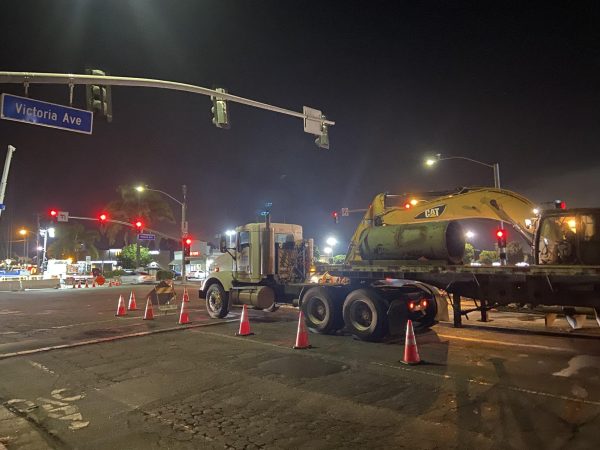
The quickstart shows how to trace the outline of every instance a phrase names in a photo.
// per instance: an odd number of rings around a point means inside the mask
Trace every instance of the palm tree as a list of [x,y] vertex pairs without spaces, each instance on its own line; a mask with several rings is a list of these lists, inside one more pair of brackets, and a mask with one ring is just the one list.
[[97,230],[87,230],[81,223],[73,223],[71,224],[58,224],[56,232],[56,238],[53,243],[49,246],[48,251],[49,255],[56,258],[65,259],[69,257],[73,257],[77,260],[81,260],[84,256],[89,255],[94,259],[98,259],[98,250],[94,243],[99,240],[100,236]]
[[[109,203],[106,208],[112,219],[128,222],[132,222],[136,219],[140,219],[149,227],[154,223],[158,221],[165,221],[171,223],[175,222],[173,212],[170,206],[160,194],[152,191],[147,191],[142,194],[138,193],[130,186],[119,186],[117,190],[120,198]],[[117,224],[111,224],[106,227],[106,232],[108,239],[110,245],[114,244],[120,236],[127,245],[130,241],[131,229]]]

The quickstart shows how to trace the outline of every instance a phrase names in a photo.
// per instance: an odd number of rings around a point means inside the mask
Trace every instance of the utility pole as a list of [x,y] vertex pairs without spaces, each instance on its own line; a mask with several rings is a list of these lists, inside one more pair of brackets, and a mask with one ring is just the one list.
[[185,285],[186,279],[186,267],[185,246],[185,242],[184,242],[188,232],[188,228],[186,220],[187,198],[187,185],[182,185],[183,200],[181,203],[181,246],[182,274],[182,281]]
[[[13,146],[8,144],[8,148],[6,156],[4,168],[1,181],[0,182],[0,204],[3,204],[4,200],[7,183],[8,176],[13,152],[17,149]],[[0,216],[2,212],[0,208]]]

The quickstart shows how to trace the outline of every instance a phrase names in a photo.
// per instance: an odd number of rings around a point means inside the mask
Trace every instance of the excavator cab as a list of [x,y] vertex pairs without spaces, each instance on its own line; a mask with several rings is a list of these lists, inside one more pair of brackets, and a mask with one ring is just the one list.
[[544,211],[539,219],[536,236],[536,263],[547,265],[600,265],[600,209],[581,208],[566,210],[561,209]]

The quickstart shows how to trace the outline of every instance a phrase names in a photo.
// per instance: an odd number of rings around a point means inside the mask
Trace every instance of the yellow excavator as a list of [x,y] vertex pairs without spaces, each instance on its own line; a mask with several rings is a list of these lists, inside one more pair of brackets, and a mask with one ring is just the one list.
[[[526,198],[512,191],[489,188],[462,188],[455,191],[441,194],[397,195],[379,194],[374,199],[352,237],[345,263],[354,263],[365,260],[377,260],[386,259],[391,255],[401,256],[390,259],[413,259],[416,254],[422,260],[442,258],[451,263],[461,263],[464,244],[462,230],[454,222],[469,219],[490,219],[500,221],[501,230],[507,224],[517,231],[531,247],[535,265],[570,265],[575,266],[600,264],[600,208],[567,209],[564,202],[555,200],[553,209],[542,209]],[[497,237],[501,255],[506,239],[506,233],[502,233]]]

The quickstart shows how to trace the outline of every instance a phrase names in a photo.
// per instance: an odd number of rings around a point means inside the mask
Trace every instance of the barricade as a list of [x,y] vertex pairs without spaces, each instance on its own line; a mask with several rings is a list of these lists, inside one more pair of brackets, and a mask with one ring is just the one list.
[[148,295],[153,305],[157,305],[157,310],[166,314],[170,311],[177,311],[178,307],[176,303],[177,299],[177,296],[173,285],[163,280],[159,283],[150,291]]

